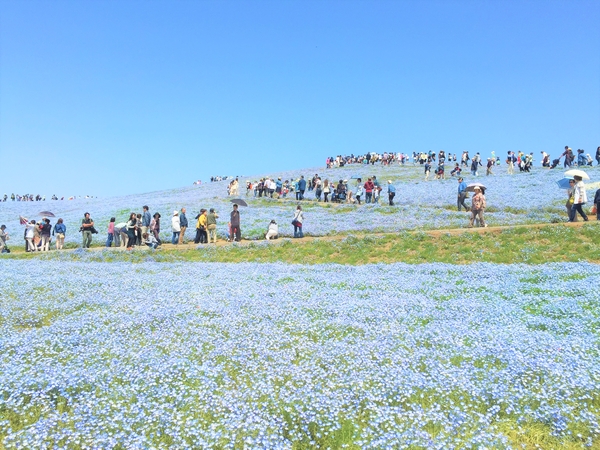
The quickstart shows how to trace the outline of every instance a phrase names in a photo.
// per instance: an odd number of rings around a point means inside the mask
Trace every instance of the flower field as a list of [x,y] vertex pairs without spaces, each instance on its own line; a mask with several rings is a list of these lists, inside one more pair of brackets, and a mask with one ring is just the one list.
[[402,264],[353,266],[331,265],[80,262],[38,260],[3,260],[0,295],[0,448],[440,448],[501,448],[569,448],[598,447],[600,430],[599,295],[600,271],[592,264],[550,264],[542,266],[477,264],[468,266],[429,264],[411,266]]
[[[400,230],[465,227],[468,223],[467,214],[456,212],[456,199],[457,183],[455,178],[424,182],[421,166],[369,166],[355,165],[326,170],[316,168],[270,174],[275,177],[281,176],[283,180],[298,178],[302,173],[307,179],[316,173],[330,180],[349,179],[350,190],[354,190],[355,182],[351,177],[376,175],[384,188],[380,205],[337,205],[306,201],[302,204],[305,211],[305,234],[320,236],[340,232],[376,230],[389,232]],[[98,244],[106,240],[106,231],[110,217],[116,217],[117,222],[126,221],[130,212],[141,212],[143,205],[149,205],[151,214],[157,211],[162,215],[162,237],[166,240],[171,234],[170,220],[173,211],[186,206],[190,222],[189,237],[193,236],[195,223],[193,219],[201,208],[215,208],[220,215],[218,233],[225,237],[231,204],[226,191],[228,180],[172,190],[110,198],[80,199],[71,201],[13,202],[0,203],[0,223],[6,224],[15,241],[21,243],[23,230],[18,221],[18,215],[38,219],[37,213],[42,210],[50,210],[64,219],[67,226],[66,243],[80,244],[81,237],[78,231],[84,212],[90,212],[100,233],[93,240]],[[505,166],[495,167],[496,175],[473,177],[468,173],[464,175],[466,183],[483,182],[488,188],[486,194],[488,206],[486,220],[490,226],[565,221],[565,191],[558,189],[555,182],[563,176],[563,170],[535,168],[531,173],[517,173],[513,176],[506,175]],[[293,228],[290,223],[296,203],[294,199],[278,200],[245,196],[245,187],[241,186],[240,195],[249,201],[249,207],[241,209],[243,238],[261,239],[271,219],[275,219],[280,225],[280,231],[283,236],[292,236]],[[388,207],[385,183],[390,178],[397,188],[396,207]],[[600,170],[595,167],[586,169],[593,181],[600,181]],[[254,180],[258,177],[240,177],[242,186],[248,180]],[[314,201],[314,192],[306,192],[306,197]],[[593,198],[595,188],[587,193]]]

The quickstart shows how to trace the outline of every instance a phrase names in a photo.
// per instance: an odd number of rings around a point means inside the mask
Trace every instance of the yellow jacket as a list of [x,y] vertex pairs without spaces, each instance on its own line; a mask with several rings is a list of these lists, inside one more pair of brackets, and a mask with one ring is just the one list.
[[196,228],[206,228],[207,224],[207,218],[205,214],[201,214],[198,219]]

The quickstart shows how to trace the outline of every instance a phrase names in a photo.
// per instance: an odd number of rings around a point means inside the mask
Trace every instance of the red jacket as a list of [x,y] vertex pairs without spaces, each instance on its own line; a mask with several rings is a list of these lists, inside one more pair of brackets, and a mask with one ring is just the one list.
[[368,181],[366,182],[365,182],[364,186],[366,193],[372,193],[372,192],[374,188],[374,184],[372,181]]

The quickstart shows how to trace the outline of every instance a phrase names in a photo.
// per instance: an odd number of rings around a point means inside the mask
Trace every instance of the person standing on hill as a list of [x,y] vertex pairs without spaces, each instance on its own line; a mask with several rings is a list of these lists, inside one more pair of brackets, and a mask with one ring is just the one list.
[[372,200],[373,192],[375,186],[371,178],[368,178],[364,185],[365,193],[365,203],[370,204]]
[[143,211],[141,221],[141,235],[142,237],[144,233],[147,233],[151,222],[151,216],[149,212],[149,207],[146,205],[143,206]]
[[44,218],[40,225],[41,243],[41,251],[50,251],[50,244],[52,227],[48,218]]
[[462,177],[458,177],[458,194],[457,205],[459,213],[461,211],[461,207],[464,207],[466,211],[469,211],[469,209],[465,203],[467,192],[466,190],[467,186]]
[[195,241],[196,245],[197,243],[203,244],[208,242],[207,231],[207,218],[206,209],[201,209],[199,215],[195,218],[197,218],[197,225],[196,227],[197,231]]
[[181,228],[180,223],[178,210],[173,212],[172,221],[172,242],[171,242],[173,245],[177,245],[179,241],[180,232]]
[[207,225],[208,239],[208,243],[214,242],[215,244],[217,241],[217,237],[216,233],[217,221],[218,216],[215,212],[214,208],[210,208],[209,212],[207,215]]
[[81,227],[83,238],[83,248],[90,248],[92,241],[92,228],[94,227],[94,223],[90,216],[89,212],[85,212]]
[[476,218],[478,219],[481,227],[488,227],[484,220],[484,212],[486,205],[485,197],[484,197],[479,186],[475,186],[474,190],[475,193],[472,199],[471,212],[471,216],[469,226],[471,229]]
[[185,232],[188,226],[188,220],[186,216],[186,208],[181,208],[181,211],[179,215],[180,225],[180,232],[178,244],[185,244],[184,240]]
[[7,247],[6,246],[6,242],[9,238],[9,237],[8,233],[4,230],[6,230],[6,226],[4,224],[0,226],[0,253],[8,253],[9,251]]
[[305,181],[303,174],[300,178],[300,179],[298,182],[299,196],[299,200],[303,200],[304,199],[304,195],[306,188],[306,179]]
[[390,206],[394,206],[394,201],[393,201],[395,196],[396,190],[395,186],[393,185],[391,180],[388,180],[388,194],[389,204]]
[[303,213],[302,209],[300,205],[298,205],[294,214],[294,219],[293,217],[292,223],[294,227],[294,238],[304,238],[302,226],[303,228]]
[[63,249],[64,245],[66,231],[66,227],[63,222],[63,218],[59,218],[56,224],[55,225],[52,233],[56,236],[56,249],[58,250]]
[[230,214],[230,225],[231,229],[230,238],[232,242],[237,240],[237,242],[241,241],[240,216],[237,204],[234,204],[232,212]]

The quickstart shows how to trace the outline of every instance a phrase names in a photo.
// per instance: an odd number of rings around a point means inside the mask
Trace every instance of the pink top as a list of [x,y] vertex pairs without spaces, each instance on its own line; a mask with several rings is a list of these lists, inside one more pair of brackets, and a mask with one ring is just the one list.
[[114,232],[114,224],[115,226],[114,222],[110,222],[108,228],[108,234],[113,234]]

